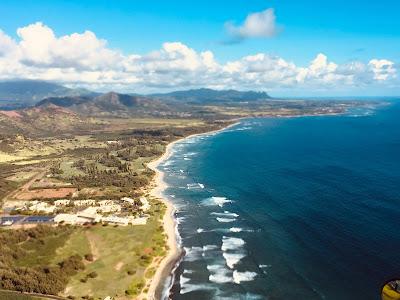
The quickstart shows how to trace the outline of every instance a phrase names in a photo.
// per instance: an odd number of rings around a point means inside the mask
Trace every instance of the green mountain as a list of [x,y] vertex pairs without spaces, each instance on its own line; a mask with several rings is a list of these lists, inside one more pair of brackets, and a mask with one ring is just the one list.
[[93,95],[93,93],[84,89],[71,89],[55,83],[43,81],[31,80],[16,80],[12,81],[4,81],[0,82],[0,109],[11,109],[22,108],[34,105],[41,100],[45,98],[52,97],[70,96]]
[[159,113],[169,111],[171,107],[159,100],[137,95],[134,96],[125,94],[121,94],[113,92],[110,92],[93,98],[89,97],[74,96],[62,97],[51,97],[43,100],[36,104],[36,107],[44,107],[49,105],[53,105],[65,108],[82,115],[96,115],[94,116],[108,115],[129,116],[138,115],[142,116],[149,115],[156,115]]
[[195,89],[180,91],[176,91],[168,93],[160,94],[155,94],[149,95],[157,98],[168,101],[175,101],[191,103],[210,103],[214,104],[230,102],[250,102],[271,99],[271,97],[265,92],[248,91],[226,90],[216,90],[204,88],[199,89]]

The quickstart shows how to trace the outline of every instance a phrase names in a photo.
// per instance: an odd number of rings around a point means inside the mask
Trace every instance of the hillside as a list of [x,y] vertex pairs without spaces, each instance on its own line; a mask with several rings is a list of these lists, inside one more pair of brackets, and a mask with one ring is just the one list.
[[0,82],[0,109],[11,109],[22,108],[34,105],[42,99],[50,97],[72,96],[89,95],[93,95],[93,93],[84,89],[71,89],[55,83],[43,81],[29,80],[17,80],[13,81],[6,81]]
[[40,107],[33,107],[20,110],[4,111],[0,111],[0,133],[14,134],[45,135],[53,135],[68,132],[84,130],[92,130],[100,127],[92,120],[87,118],[83,118],[71,110],[51,104],[47,104]]
[[101,116],[112,115],[127,116],[142,115],[140,116],[149,115],[156,115],[163,112],[167,112],[170,110],[169,106],[159,100],[137,95],[134,96],[125,94],[121,94],[113,92],[110,92],[93,98],[87,97],[55,97],[47,98],[39,102],[35,107],[44,107],[50,105],[50,104],[68,109],[82,115],[92,115]]
[[226,90],[216,90],[204,88],[199,89],[195,89],[180,91],[176,91],[168,93],[160,94],[153,94],[149,96],[154,97],[168,101],[175,101],[191,103],[211,103],[215,104],[223,102],[223,103],[230,102],[245,102],[263,100],[271,99],[271,97],[265,92],[248,91]]

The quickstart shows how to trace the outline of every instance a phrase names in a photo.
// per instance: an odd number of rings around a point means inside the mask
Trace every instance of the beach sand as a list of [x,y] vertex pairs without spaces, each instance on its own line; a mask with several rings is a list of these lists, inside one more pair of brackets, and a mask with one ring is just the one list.
[[161,299],[164,286],[166,280],[170,275],[176,264],[183,253],[178,244],[176,232],[177,223],[174,217],[175,211],[174,205],[163,195],[163,191],[168,187],[164,180],[164,172],[157,169],[160,164],[171,156],[173,146],[177,143],[185,139],[191,138],[198,136],[216,133],[227,129],[239,123],[238,121],[221,129],[192,135],[186,137],[175,141],[168,144],[163,155],[157,159],[146,165],[156,173],[153,183],[153,187],[150,193],[153,196],[163,201],[167,208],[163,220],[163,224],[164,230],[167,235],[167,243],[169,250],[166,256],[160,261],[156,262],[155,266],[157,269],[150,282],[149,288],[147,292],[140,295],[137,299],[142,299],[157,300]]
[[145,298],[150,300],[155,299],[160,299],[164,282],[169,275],[176,262],[179,258],[182,252],[180,248],[178,248],[177,238],[175,230],[177,225],[174,217],[175,209],[171,202],[163,196],[163,192],[167,187],[167,186],[163,179],[164,173],[157,169],[158,165],[170,157],[172,146],[180,140],[168,144],[163,155],[156,160],[149,163],[147,166],[157,173],[154,178],[154,187],[151,191],[151,195],[162,200],[167,208],[163,218],[163,224],[164,230],[167,235],[167,243],[169,250],[167,254],[158,265],[156,272],[151,280],[148,292]]

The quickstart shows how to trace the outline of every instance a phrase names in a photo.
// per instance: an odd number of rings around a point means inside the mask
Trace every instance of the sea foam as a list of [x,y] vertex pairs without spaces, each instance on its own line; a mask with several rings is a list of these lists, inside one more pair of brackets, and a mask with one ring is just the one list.
[[233,273],[233,281],[238,284],[239,284],[244,281],[250,281],[254,280],[254,279],[257,275],[257,273],[248,271],[242,272],[240,272],[236,270]]
[[225,197],[213,197],[206,199],[202,201],[202,204],[208,206],[217,206],[222,207],[227,203],[232,203],[232,200],[230,200]]
[[221,223],[228,223],[236,221],[236,219],[224,218],[217,217],[216,220]]
[[192,184],[187,184],[187,189],[191,190],[192,189],[204,189],[204,184],[198,183],[190,183]]
[[235,218],[239,216],[238,214],[227,211],[222,212],[224,213],[216,212],[211,212],[211,215],[217,216],[228,217],[233,217]]
[[231,272],[222,265],[208,265],[207,268],[211,274],[209,276],[209,281],[220,284],[223,283],[228,283],[233,281]]
[[242,232],[244,230],[241,228],[236,227],[232,227],[228,230],[231,232],[238,233],[238,232]]
[[241,259],[245,257],[245,254],[239,253],[230,253],[224,252],[223,255],[224,258],[228,267],[232,269],[238,264]]
[[200,259],[202,255],[203,251],[203,248],[201,247],[184,247],[185,255],[184,259],[185,261],[192,262]]
[[245,245],[245,241],[243,239],[234,237],[229,237],[223,236],[221,250],[224,251],[232,250],[236,250],[240,248]]

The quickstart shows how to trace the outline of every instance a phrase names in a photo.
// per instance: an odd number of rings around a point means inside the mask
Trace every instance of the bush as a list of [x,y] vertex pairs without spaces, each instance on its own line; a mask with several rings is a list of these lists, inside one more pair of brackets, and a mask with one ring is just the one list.
[[89,253],[84,256],[84,257],[86,261],[88,261],[92,262],[94,259],[94,258],[93,254]]
[[94,278],[98,277],[98,276],[97,272],[92,272],[88,274],[87,277],[90,278]]

